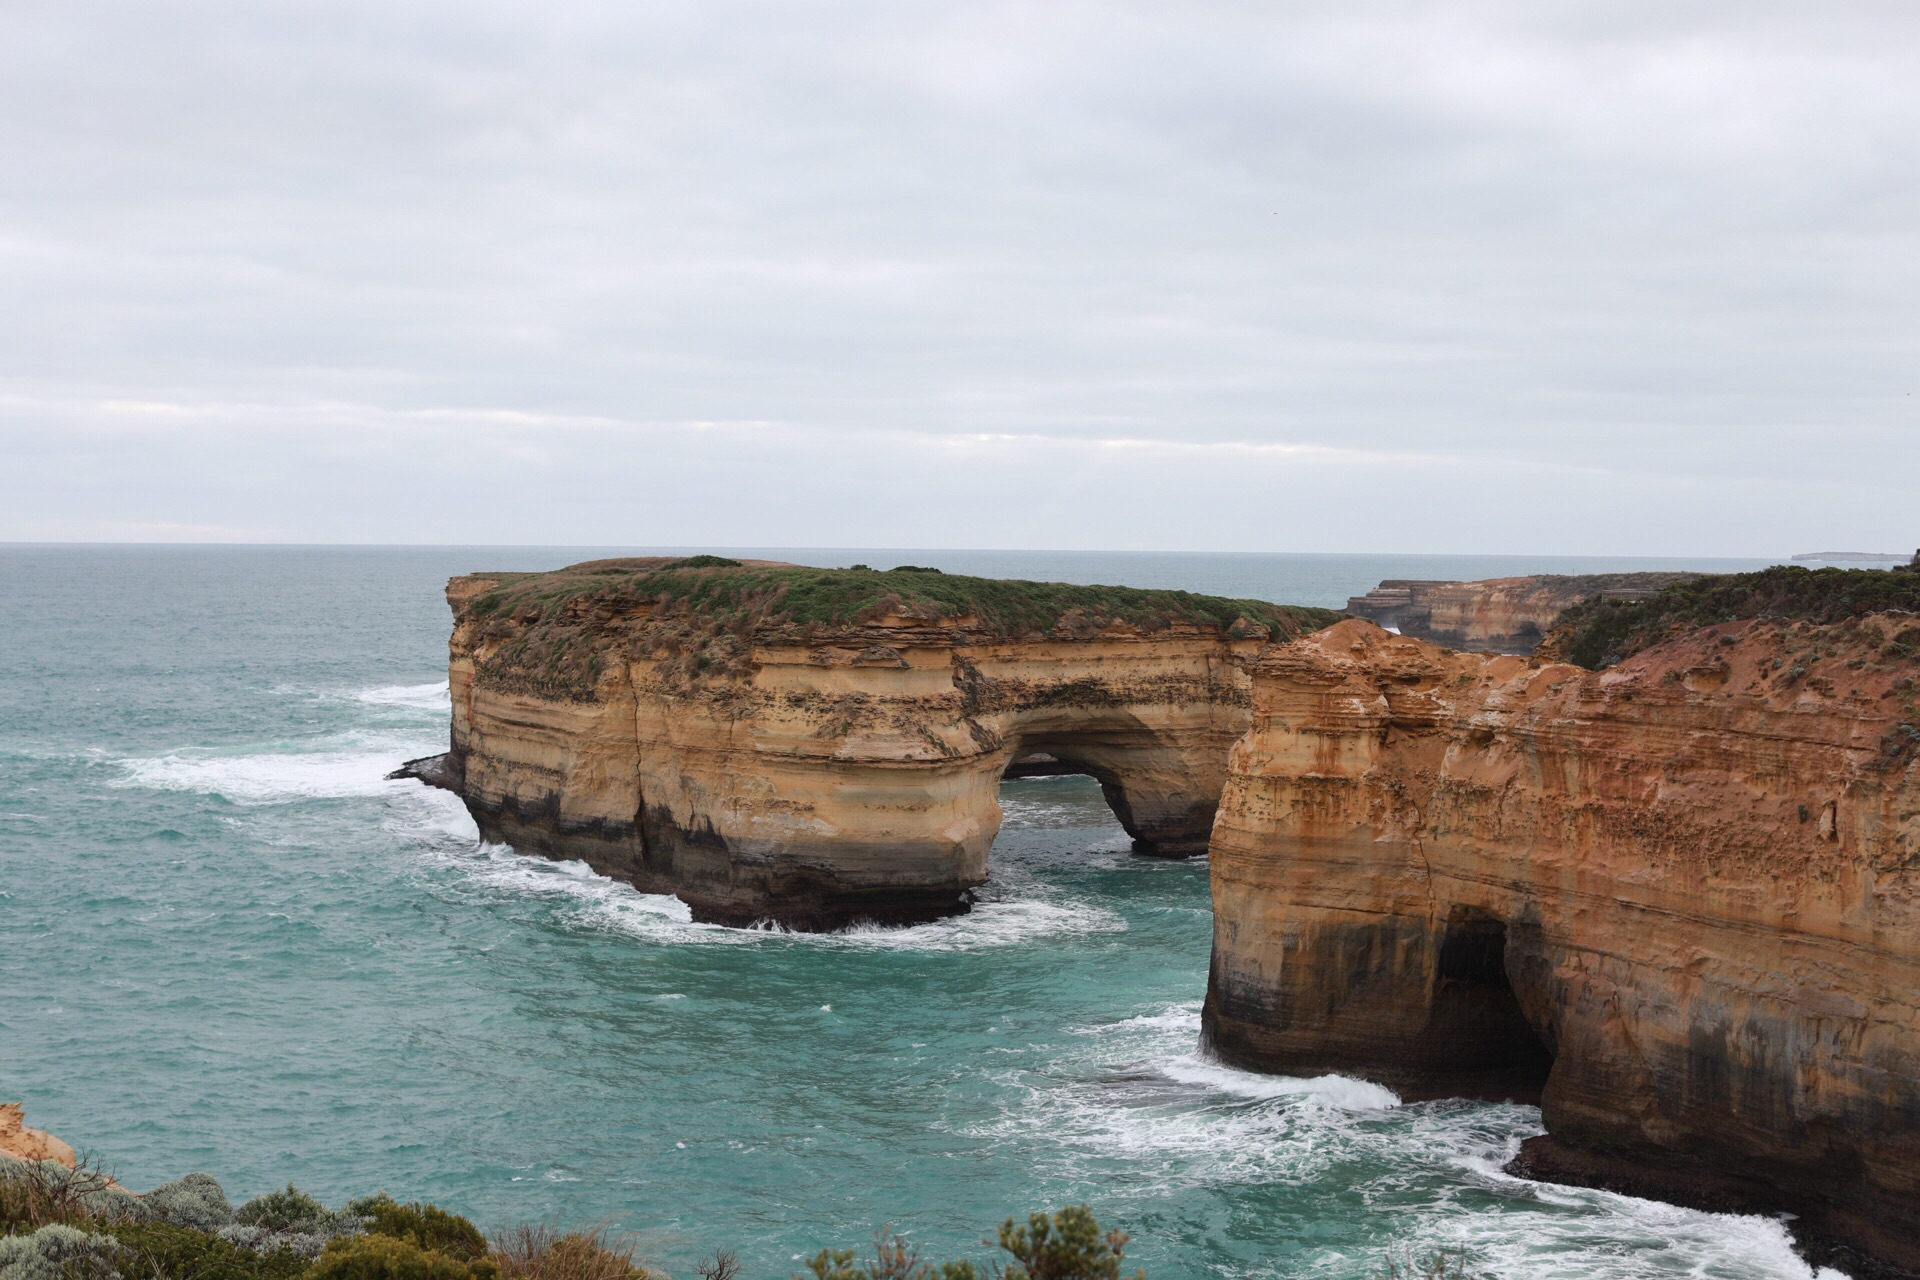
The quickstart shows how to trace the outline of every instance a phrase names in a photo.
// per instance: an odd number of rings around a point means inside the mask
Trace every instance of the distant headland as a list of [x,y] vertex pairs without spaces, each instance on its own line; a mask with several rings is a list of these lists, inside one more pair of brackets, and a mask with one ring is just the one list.
[[1896,564],[1909,563],[1920,564],[1920,550],[1916,550],[1911,559],[1904,553],[1877,553],[1858,551],[1826,551],[1794,554],[1791,558],[1794,562],[1813,562],[1834,564],[1847,563],[1879,563]]

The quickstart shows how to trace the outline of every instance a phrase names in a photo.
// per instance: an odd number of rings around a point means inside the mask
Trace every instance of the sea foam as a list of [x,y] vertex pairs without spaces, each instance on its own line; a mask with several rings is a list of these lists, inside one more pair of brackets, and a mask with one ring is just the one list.
[[183,751],[157,757],[125,759],[118,762],[126,774],[115,785],[216,795],[240,805],[274,804],[306,800],[379,796],[402,784],[387,782],[386,775],[411,755],[431,754],[435,744],[418,740],[378,740],[359,735],[340,735],[303,750],[273,749],[235,754]]

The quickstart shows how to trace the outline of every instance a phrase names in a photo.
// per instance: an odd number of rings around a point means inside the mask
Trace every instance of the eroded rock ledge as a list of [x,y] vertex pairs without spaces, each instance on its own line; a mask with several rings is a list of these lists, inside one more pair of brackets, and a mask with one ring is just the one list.
[[1920,717],[1915,704],[1920,617],[1882,613],[1829,625],[1750,621],[1711,626],[1648,649],[1605,671],[1448,651],[1353,619],[1270,652],[1255,666],[1251,730],[1234,749],[1211,847],[1216,936],[1203,1025],[1214,1050],[1235,1064],[1296,1074],[1346,1071],[1391,1085],[1409,1099],[1454,1095],[1538,1099],[1551,1140],[1531,1145],[1537,1170],[1685,1201],[1709,1187],[1722,1207],[1793,1210],[1811,1232],[1920,1271]]
[[823,570],[702,558],[597,562],[546,575],[475,575],[450,582],[452,751],[408,770],[460,794],[487,837],[556,857],[577,859],[646,891],[678,894],[701,920],[824,929],[863,919],[906,923],[961,911],[987,873],[987,852],[999,824],[998,782],[1012,760],[1041,753],[1098,778],[1117,815],[1142,851],[1180,857],[1205,851],[1230,746],[1248,724],[1248,663],[1271,638],[1296,636],[1339,615],[1177,593],[958,578],[929,571]]

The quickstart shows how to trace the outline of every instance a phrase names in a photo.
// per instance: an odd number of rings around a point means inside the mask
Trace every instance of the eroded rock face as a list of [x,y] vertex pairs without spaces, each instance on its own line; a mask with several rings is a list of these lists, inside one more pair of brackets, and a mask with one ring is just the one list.
[[1541,575],[1472,581],[1386,580],[1367,594],[1350,598],[1347,611],[1408,635],[1466,649],[1525,654],[1535,649],[1560,614],[1572,605],[1594,599],[1639,600],[1650,596],[1666,586],[1703,576],[1695,573],[1650,572],[1591,575]]
[[1818,1229],[1907,1268],[1920,1268],[1920,731],[1910,615],[1882,615],[1828,627],[1750,621],[1708,628],[1601,672],[1449,651],[1352,620],[1270,652],[1256,667],[1250,732],[1234,747],[1211,849],[1216,932],[1204,1027],[1215,1050],[1234,1063],[1294,1074],[1349,1072],[1388,1084],[1410,1099],[1447,1095],[1538,1099],[1552,1140],[1535,1165],[1546,1174],[1583,1167],[1597,1180],[1675,1199],[1796,1210]]
[[449,585],[457,620],[451,646],[452,752],[413,767],[414,774],[460,793],[486,835],[526,851],[579,860],[647,891],[678,894],[701,920],[824,929],[860,919],[911,922],[965,910],[968,891],[986,880],[988,850],[999,824],[998,783],[1012,760],[1042,753],[1099,779],[1119,819],[1143,851],[1181,857],[1205,851],[1231,745],[1247,727],[1250,662],[1266,638],[1183,624],[1145,633],[1120,624],[1043,639],[998,639],[970,619],[885,616],[803,635],[793,628],[725,636],[725,647],[696,648],[684,618],[651,618],[645,605],[619,616],[590,617],[578,631],[595,681],[588,690],[550,690],[527,678],[528,664],[494,661],[518,642],[525,629],[465,607],[493,581],[475,577]]
[[0,1104],[0,1157],[24,1161],[53,1161],[70,1169],[76,1166],[76,1156],[70,1145],[48,1133],[27,1126],[24,1121],[24,1106],[20,1103]]

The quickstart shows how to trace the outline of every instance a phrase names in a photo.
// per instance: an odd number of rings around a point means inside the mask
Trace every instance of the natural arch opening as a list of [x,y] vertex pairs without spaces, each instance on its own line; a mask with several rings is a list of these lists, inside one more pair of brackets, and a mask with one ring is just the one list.
[[1184,858],[1205,853],[1221,788],[1191,774],[1190,762],[1175,748],[1143,736],[1136,725],[1123,725],[1104,733],[1073,737],[1028,735],[1010,753],[1001,779],[1080,775],[1097,780],[1108,808],[1133,842],[1134,852],[1150,856]]
[[1451,908],[1437,950],[1426,1039],[1445,1055],[1448,1074],[1457,1077],[1461,1095],[1538,1103],[1553,1062],[1553,1053],[1528,1020],[1511,978],[1515,963],[1507,922],[1482,909],[1456,904]]

